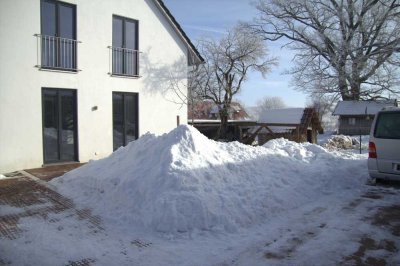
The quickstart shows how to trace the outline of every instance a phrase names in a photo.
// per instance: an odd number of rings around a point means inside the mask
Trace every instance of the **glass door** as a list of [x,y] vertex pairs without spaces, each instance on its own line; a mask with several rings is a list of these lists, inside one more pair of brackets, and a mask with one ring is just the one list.
[[71,4],[50,0],[41,0],[41,31],[42,37],[41,41],[42,49],[42,66],[49,68],[58,68],[71,70],[75,70],[77,65],[76,62],[77,47],[76,36],[76,6]]
[[44,159],[45,163],[72,161],[77,161],[77,127],[76,104],[76,90],[56,89],[42,89],[43,112],[43,137]]
[[113,150],[115,150],[122,146],[126,145],[131,141],[138,139],[138,93],[133,93],[113,92]]
[[113,15],[113,19],[112,28],[113,32],[112,37],[112,70],[113,74],[133,76],[138,75],[138,21]]

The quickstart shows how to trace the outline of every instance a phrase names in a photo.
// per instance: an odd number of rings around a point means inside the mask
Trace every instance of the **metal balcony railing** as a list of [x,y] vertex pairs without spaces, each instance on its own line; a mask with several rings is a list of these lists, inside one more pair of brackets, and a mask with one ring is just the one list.
[[77,67],[77,44],[81,42],[76,40],[71,39],[47,35],[35,34],[37,38],[37,63],[36,67],[40,69],[54,70],[76,72],[80,70]]
[[140,52],[137,50],[125,48],[108,46],[109,50],[109,74],[113,76],[139,77],[139,56]]

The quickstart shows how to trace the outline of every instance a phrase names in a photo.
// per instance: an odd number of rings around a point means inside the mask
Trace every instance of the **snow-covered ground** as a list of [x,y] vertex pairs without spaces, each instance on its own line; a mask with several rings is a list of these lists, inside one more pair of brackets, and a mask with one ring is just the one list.
[[[26,260],[16,254],[27,253],[31,262],[43,265],[58,265],[64,261],[91,258],[93,265],[323,265],[352,264],[363,239],[367,237],[377,242],[389,241],[400,248],[400,240],[386,230],[369,222],[381,206],[391,206],[399,201],[400,194],[396,188],[368,187],[367,155],[346,151],[326,149],[318,145],[293,143],[284,139],[273,140],[260,147],[252,147],[237,143],[219,143],[208,139],[191,126],[181,126],[169,133],[159,136],[148,134],[120,149],[107,158],[89,163],[50,182],[61,194],[70,198],[81,208],[88,208],[101,217],[105,231],[93,234],[86,225],[67,216],[59,217],[55,214],[53,218],[58,220],[57,226],[48,223],[45,234],[42,230],[28,230],[23,239],[7,240],[0,244],[0,250],[18,265],[23,265]],[[363,257],[384,258],[389,265],[400,261],[400,255],[387,248],[364,249]],[[25,218],[20,221],[28,228],[43,227],[37,218]],[[368,197],[372,192],[383,195],[378,202],[375,197]],[[62,242],[62,250],[53,245]],[[47,258],[46,253],[54,255]]]

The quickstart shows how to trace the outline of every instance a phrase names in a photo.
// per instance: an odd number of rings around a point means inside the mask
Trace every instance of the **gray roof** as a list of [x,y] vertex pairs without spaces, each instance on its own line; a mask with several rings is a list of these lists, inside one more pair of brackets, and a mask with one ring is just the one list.
[[258,121],[260,123],[271,123],[292,124],[300,124],[304,112],[304,108],[284,108],[280,109],[276,109],[266,110],[261,113],[259,118]]
[[333,113],[333,115],[374,115],[385,107],[393,106],[397,106],[397,101],[395,100],[389,100],[385,101],[341,101],[337,104],[335,109]]
[[[304,112],[304,108],[283,108],[279,109],[275,109],[265,110],[259,115],[258,123],[268,123],[275,124],[273,123],[284,124],[301,124],[301,120],[303,116]],[[296,128],[293,126],[269,126],[269,129],[276,133],[285,133]],[[262,129],[259,133],[267,133],[266,129]]]

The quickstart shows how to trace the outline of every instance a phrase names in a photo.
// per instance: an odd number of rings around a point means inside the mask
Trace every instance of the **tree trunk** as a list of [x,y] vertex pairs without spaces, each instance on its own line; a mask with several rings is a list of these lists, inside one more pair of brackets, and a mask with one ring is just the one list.
[[358,62],[354,62],[352,66],[352,76],[350,84],[350,88],[352,99],[353,100],[360,100],[361,83],[360,80],[360,71],[359,67]]
[[228,139],[228,119],[229,117],[228,112],[228,108],[224,106],[221,110],[219,110],[220,119],[221,121],[218,133],[218,139]]
[[348,90],[348,86],[345,78],[344,75],[339,74],[338,81],[339,90],[343,101],[352,100],[352,97]]
[[360,87],[361,87],[359,82],[352,82],[351,87],[351,92],[352,100],[358,101],[359,99],[360,101]]
[[341,56],[344,57],[340,59],[340,61],[338,69],[337,68],[338,74],[338,87],[343,101],[350,100],[352,100],[351,94],[349,91],[349,90],[346,78],[345,60],[345,56]]

